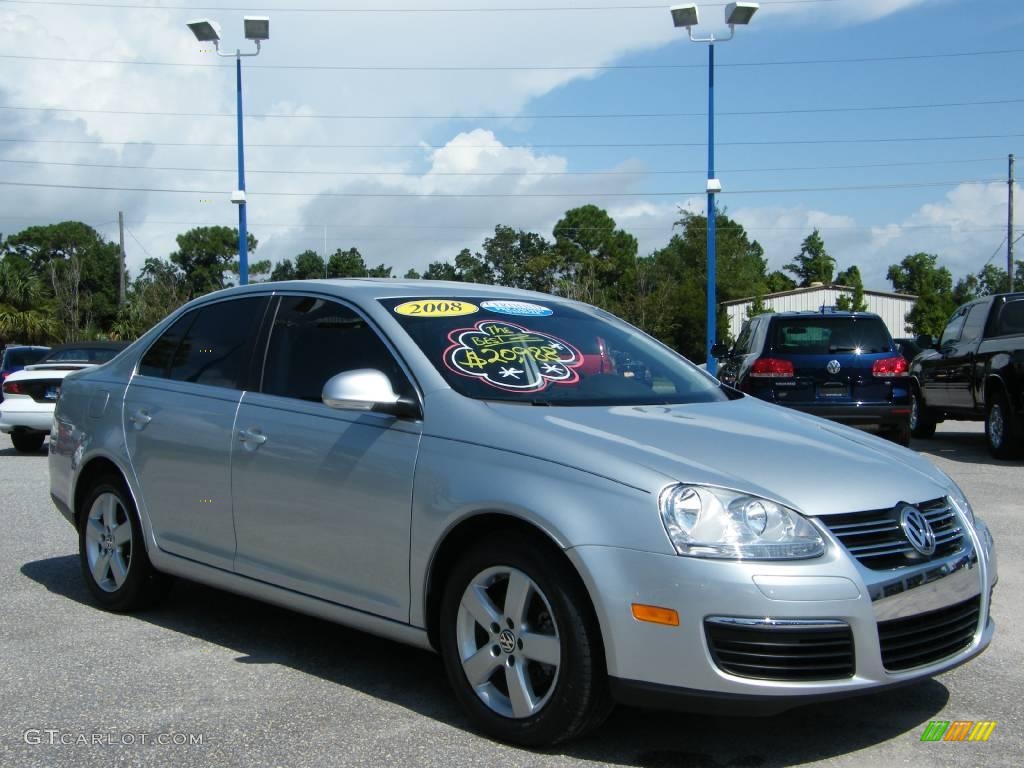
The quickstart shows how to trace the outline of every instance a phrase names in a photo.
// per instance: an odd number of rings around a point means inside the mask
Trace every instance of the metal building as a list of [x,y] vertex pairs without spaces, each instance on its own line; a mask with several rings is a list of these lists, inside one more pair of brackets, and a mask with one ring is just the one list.
[[[834,307],[841,295],[853,296],[853,288],[835,285],[813,285],[809,287],[762,296],[762,302],[767,309],[775,312],[796,311],[819,311],[823,308]],[[864,299],[868,311],[879,315],[885,323],[891,335],[896,338],[909,336],[911,332],[907,330],[905,318],[915,304],[916,296],[904,294],[875,291],[864,289]],[[755,298],[751,297],[724,302],[720,305],[725,307],[728,315],[728,327],[731,338],[737,337]]]

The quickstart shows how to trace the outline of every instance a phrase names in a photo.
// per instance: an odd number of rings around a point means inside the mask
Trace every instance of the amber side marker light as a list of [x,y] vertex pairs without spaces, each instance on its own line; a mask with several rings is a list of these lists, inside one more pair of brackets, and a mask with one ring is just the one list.
[[671,626],[679,626],[680,623],[678,614],[676,610],[661,607],[641,604],[632,604],[632,614],[635,619],[646,622]]

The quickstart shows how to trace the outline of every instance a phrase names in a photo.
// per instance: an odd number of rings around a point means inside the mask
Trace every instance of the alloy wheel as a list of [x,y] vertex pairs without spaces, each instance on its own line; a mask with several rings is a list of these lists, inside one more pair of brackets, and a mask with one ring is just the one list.
[[518,719],[527,718],[539,712],[549,700],[556,686],[561,659],[561,644],[551,605],[537,584],[521,570],[505,566],[496,566],[481,571],[466,585],[457,613],[456,641],[463,671],[467,680],[482,702],[492,711],[501,716]]
[[115,592],[124,584],[131,566],[132,556],[132,532],[130,516],[118,497],[112,493],[104,493],[96,497],[89,511],[86,522],[85,545],[89,570],[94,581],[104,592]]
[[988,435],[990,443],[993,448],[998,449],[1003,445],[1005,426],[1003,411],[1000,403],[994,403],[990,409],[988,424]]

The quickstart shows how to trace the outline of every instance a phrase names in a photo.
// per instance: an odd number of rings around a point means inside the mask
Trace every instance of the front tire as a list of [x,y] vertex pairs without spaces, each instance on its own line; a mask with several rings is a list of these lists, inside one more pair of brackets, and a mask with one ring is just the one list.
[[579,735],[603,722],[611,707],[600,632],[588,598],[571,566],[520,535],[507,533],[467,554],[453,569],[443,594],[440,615],[440,647],[448,677],[459,701],[477,727],[492,738],[524,746],[547,746]]
[[135,507],[119,478],[107,477],[98,481],[87,494],[82,508],[79,527],[79,553],[83,576],[94,599],[105,609],[116,612],[129,612],[151,606],[165,593],[169,578],[156,571],[150,562],[145,547],[142,530]]
[[29,453],[38,453],[41,449],[46,436],[44,433],[32,432],[20,429],[17,429],[11,433],[11,438],[13,446],[18,452]]
[[918,388],[914,386],[911,390],[910,434],[915,438],[930,438],[934,436],[937,424],[937,419],[932,411],[926,406],[923,398]]
[[985,429],[989,450],[992,456],[999,459],[1010,459],[1019,455],[1021,448],[1021,435],[1020,426],[1013,412],[1005,395],[1001,390],[992,393],[986,413]]

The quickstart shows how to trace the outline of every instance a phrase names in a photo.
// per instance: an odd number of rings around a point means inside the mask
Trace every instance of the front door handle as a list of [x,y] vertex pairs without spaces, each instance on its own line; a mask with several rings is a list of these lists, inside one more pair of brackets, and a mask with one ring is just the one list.
[[245,429],[239,431],[239,440],[247,447],[254,449],[266,442],[267,436],[263,434],[257,429]]
[[132,423],[136,430],[141,430],[147,426],[152,420],[152,416],[144,409],[140,409],[130,416],[129,417],[129,422]]

